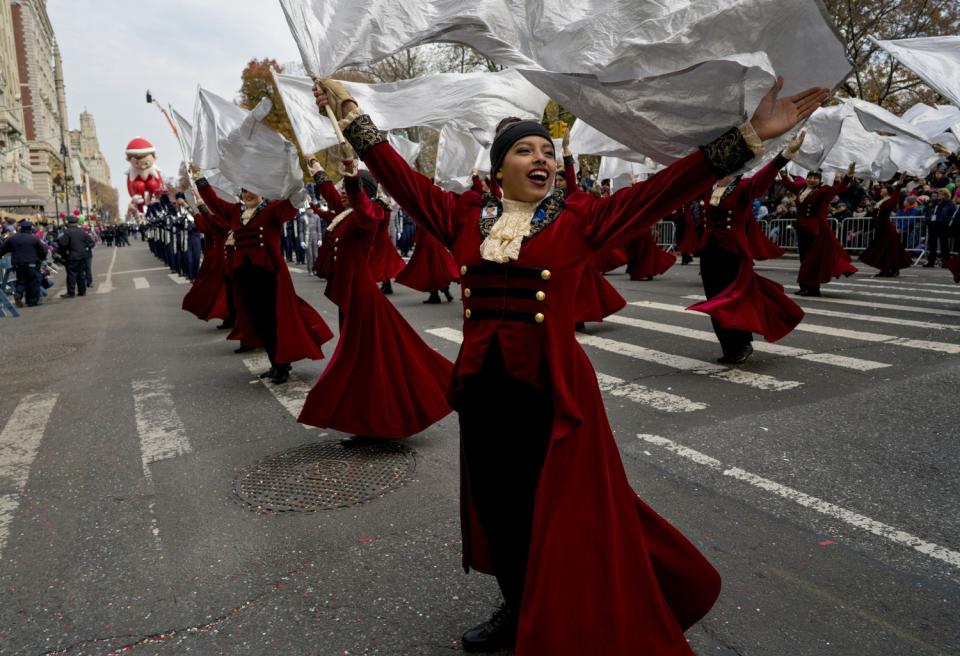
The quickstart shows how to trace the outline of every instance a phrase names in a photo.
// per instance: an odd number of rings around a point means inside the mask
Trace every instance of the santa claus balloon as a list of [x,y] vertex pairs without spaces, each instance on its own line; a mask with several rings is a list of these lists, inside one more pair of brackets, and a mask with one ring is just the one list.
[[138,196],[142,199],[138,204],[138,208],[142,213],[144,204],[148,205],[158,199],[159,195],[165,193],[166,190],[160,170],[156,166],[156,151],[152,144],[142,137],[137,137],[130,141],[126,148],[126,157],[131,166],[128,172],[127,188],[129,195],[133,198]]

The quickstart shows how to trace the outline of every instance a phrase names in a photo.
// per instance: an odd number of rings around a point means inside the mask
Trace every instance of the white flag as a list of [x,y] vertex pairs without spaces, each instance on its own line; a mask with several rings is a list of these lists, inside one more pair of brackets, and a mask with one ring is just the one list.
[[220,170],[219,153],[217,145],[231,131],[240,126],[248,113],[246,110],[212,92],[199,88],[194,117],[194,137],[192,155],[192,161],[205,171]]
[[[391,83],[373,84],[342,82],[382,131],[422,126],[440,130],[450,122],[460,129],[471,131],[480,142],[492,141],[494,130],[499,120],[506,116],[540,119],[548,101],[547,97],[513,70],[494,73],[439,74]],[[308,78],[274,73],[274,79],[303,152],[312,153],[335,145],[337,140],[329,120],[318,112],[312,90],[312,81]]]
[[667,164],[749,117],[778,74],[785,76],[788,94],[812,86],[836,86],[850,70],[841,41],[817,0],[662,0],[656,3],[624,0],[280,0],[308,73],[325,78],[344,66],[370,64],[407,47],[430,42],[466,43],[503,66],[513,67],[546,94],[617,141]]
[[904,113],[902,118],[913,125],[929,140],[936,140],[949,130],[956,134],[960,134],[960,108],[948,105],[931,106],[918,102]]
[[947,98],[955,105],[960,106],[960,36],[942,36],[892,40],[881,40],[871,37],[875,44],[894,57],[929,85]]
[[304,198],[304,187],[298,155],[295,146],[277,132],[261,123],[272,108],[271,100],[265,96],[252,111],[242,110],[246,115],[242,123],[218,142],[219,164],[220,172],[235,185],[271,199],[289,199],[297,206]]
[[191,161],[193,143],[193,128],[189,121],[173,108],[170,106],[169,111],[176,129],[176,134],[183,158],[186,164]]
[[469,131],[461,130],[451,124],[443,127],[440,132],[437,150],[437,156],[434,176],[436,184],[446,189],[460,193],[469,189],[472,183],[470,175],[471,169],[475,168],[479,171],[489,169],[489,147],[482,144]]

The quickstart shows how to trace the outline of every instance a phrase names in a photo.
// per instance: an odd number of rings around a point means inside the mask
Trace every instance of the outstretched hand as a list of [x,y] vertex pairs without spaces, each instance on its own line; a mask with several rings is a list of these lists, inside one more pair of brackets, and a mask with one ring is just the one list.
[[786,150],[791,157],[795,155],[799,152],[805,138],[805,131],[801,131],[801,132],[790,140],[787,145]]
[[947,157],[951,155],[951,151],[945,146],[941,144],[937,143],[930,144],[933,149],[937,154],[942,156]]
[[856,162],[851,162],[848,168],[847,173],[848,177],[853,177],[856,171]]
[[322,115],[326,114],[328,106],[338,121],[358,105],[340,81],[329,79],[323,79],[314,81],[313,90],[314,96],[319,110]]
[[786,98],[778,98],[778,94],[782,90],[784,82],[782,76],[778,76],[775,84],[762,100],[750,120],[753,127],[757,134],[763,141],[783,135],[812,114],[815,110],[829,95],[829,90],[824,88],[812,87]]

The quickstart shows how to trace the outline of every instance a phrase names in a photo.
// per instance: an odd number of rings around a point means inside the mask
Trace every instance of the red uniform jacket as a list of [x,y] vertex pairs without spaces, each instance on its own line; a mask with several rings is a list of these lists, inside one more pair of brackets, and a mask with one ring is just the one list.
[[[629,485],[605,412],[596,376],[574,333],[576,289],[590,256],[601,248],[624,244],[677,207],[702,195],[718,177],[710,161],[725,161],[719,172],[742,165],[744,148],[732,133],[624,192],[601,200],[587,193],[551,194],[542,202],[517,261],[499,264],[480,259],[480,245],[496,218],[497,199],[470,191],[460,195],[442,190],[410,167],[382,138],[366,115],[348,125],[346,135],[376,178],[416,222],[451,250],[461,268],[464,306],[463,340],[448,396],[456,409],[464,378],[481,370],[491,341],[497,338],[509,376],[551,390],[555,414],[551,440],[538,484],[527,573],[516,648],[517,656],[604,654],[608,656],[693,654],[682,633],[708,611],[719,593],[719,576],[700,553],[675,529],[638,498]],[[478,525],[471,521],[469,481],[463,487],[464,566],[482,568],[488,563]],[[496,412],[495,395],[491,393],[491,411]]]
[[226,221],[210,214],[202,208],[194,217],[196,227],[205,236],[202,263],[197,277],[184,297],[181,308],[192,313],[200,319],[205,321],[213,318],[226,319],[228,313],[226,296],[224,247],[229,228]]
[[[274,272],[276,280],[276,301],[277,335],[276,362],[288,363],[303,359],[323,359],[321,345],[332,338],[333,334],[318,313],[308,304],[297,296],[280,245],[281,232],[284,222],[295,218],[299,212],[287,201],[272,201],[262,206],[245,226],[241,221],[242,207],[240,203],[229,203],[219,198],[204,178],[196,181],[199,193],[213,213],[217,214],[229,220],[235,243],[230,270],[247,263]],[[261,345],[246,313],[238,310],[243,304],[238,290],[235,285],[234,293],[238,309],[237,326],[245,344],[256,346]]]
[[888,198],[884,199],[875,209],[872,217],[871,226],[873,233],[873,237],[868,247],[864,250],[859,259],[869,265],[886,272],[894,272],[912,265],[912,261],[901,244],[899,232],[890,220],[891,215],[900,205],[901,191],[898,186]]

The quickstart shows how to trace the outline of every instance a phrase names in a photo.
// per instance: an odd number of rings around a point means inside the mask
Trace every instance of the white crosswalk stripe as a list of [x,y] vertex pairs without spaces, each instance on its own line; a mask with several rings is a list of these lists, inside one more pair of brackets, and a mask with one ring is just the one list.
[[134,277],[133,281],[135,289],[145,289],[150,287],[149,283],[145,277]]
[[712,377],[724,381],[770,391],[784,391],[802,386],[803,382],[780,380],[772,376],[750,372],[739,368],[730,368],[717,364],[663,352],[632,344],[590,335],[578,335],[577,339],[581,344],[626,356],[639,360],[678,370]]
[[[275,385],[268,379],[260,379],[285,409],[296,419],[299,415],[303,407],[306,398],[311,389],[309,385],[292,374],[286,382],[280,385]],[[261,355],[244,359],[244,363],[251,374],[258,375],[271,367],[267,355]],[[305,424],[300,424],[304,429],[311,430],[316,428]]]
[[912,280],[893,279],[887,278],[880,279],[872,278],[857,278],[865,283],[873,283],[873,285],[892,285],[907,284],[922,287],[958,289],[957,283],[929,283]]
[[30,470],[38,451],[50,417],[58,398],[57,393],[29,394],[19,402],[0,433],[0,497],[0,560],[3,556],[3,552],[9,533],[9,528],[29,478]]
[[[877,316],[827,310],[805,306],[802,308],[806,314],[859,320],[871,322],[938,330],[960,330],[960,325],[947,324],[882,316]],[[909,306],[891,305],[879,303],[841,299],[821,298],[809,299],[816,301],[830,302],[881,309],[912,311],[916,309]],[[948,316],[952,314],[946,311],[919,308],[918,311],[937,315]],[[683,296],[684,299],[695,300],[705,300],[705,296],[692,294]],[[956,313],[959,317],[960,313]]]
[[[942,294],[947,295],[960,296],[960,290],[936,289],[930,289],[919,287],[910,287],[898,285],[888,285],[876,283],[872,284],[858,283],[853,283],[842,281],[833,281],[829,284],[839,286],[860,288],[873,289],[881,289],[901,291],[911,291],[922,292],[930,294]],[[906,296],[901,298],[915,298],[918,300],[928,300],[927,297],[916,297]],[[957,299],[950,299],[955,301]]]
[[183,455],[192,452],[192,447],[183,424],[176,410],[172,394],[172,388],[163,377],[158,376],[132,381],[135,419],[140,442],[143,473],[148,480],[152,479],[150,464]]
[[[845,298],[820,296],[822,297],[803,297],[803,301],[812,302],[820,302],[867,307],[916,313],[943,316],[960,317],[960,311],[948,309],[936,309],[904,305],[879,303],[871,301],[863,301]],[[960,301],[952,299],[948,300],[916,297],[903,295],[894,295],[881,293],[855,292],[851,291],[850,293],[873,297],[900,299],[934,303],[949,303],[960,308]],[[788,289],[800,289],[795,285],[783,285]]]
[[[706,409],[708,404],[691,400],[682,396],[657,390],[613,376],[597,372],[597,376],[600,389],[610,395],[619,398],[625,398],[634,402],[663,412],[674,413],[693,412]],[[462,343],[462,333],[458,330],[447,328],[427,329],[428,334],[458,344]]]
[[[800,332],[804,332],[875,343],[886,343],[911,348],[951,354],[960,354],[960,344],[912,339],[877,333],[839,328],[818,324],[811,324],[805,320],[793,330]],[[688,315],[704,316],[700,313],[688,310],[683,306],[647,301],[636,301],[628,304],[636,307],[682,313]]]
[[[807,360],[829,365],[860,371],[869,371],[891,366],[889,364],[839,355],[831,353],[818,353],[808,350],[777,344],[755,341],[753,347],[755,351]],[[690,329],[679,326],[648,321],[618,315],[614,315],[604,319],[608,322],[658,332],[714,343],[718,342],[716,336],[713,332]]]

